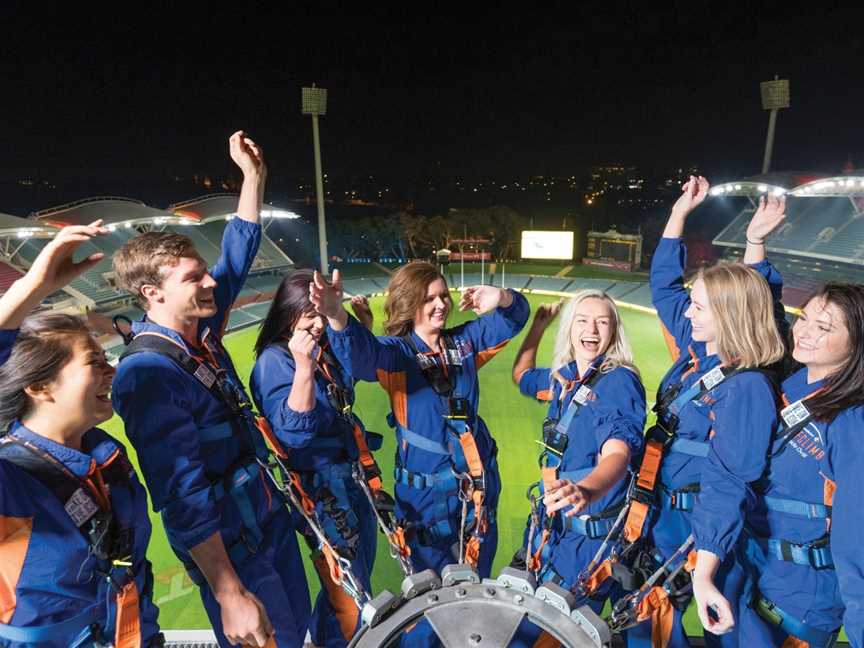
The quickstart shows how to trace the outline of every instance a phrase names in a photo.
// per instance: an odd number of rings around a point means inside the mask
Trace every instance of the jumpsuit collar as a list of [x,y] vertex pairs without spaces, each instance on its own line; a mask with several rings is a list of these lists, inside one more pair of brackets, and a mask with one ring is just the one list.
[[41,450],[51,455],[77,476],[85,479],[95,467],[104,463],[118,450],[117,446],[108,438],[100,439],[95,427],[85,433],[82,439],[82,451],[76,450],[55,442],[34,432],[16,420],[11,427],[9,434],[31,443]]

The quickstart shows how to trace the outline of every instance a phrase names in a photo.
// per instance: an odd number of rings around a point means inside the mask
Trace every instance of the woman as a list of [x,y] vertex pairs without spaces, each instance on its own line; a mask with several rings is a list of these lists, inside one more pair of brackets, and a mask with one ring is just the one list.
[[[764,261],[750,267],[740,264],[720,264],[701,270],[688,293],[683,284],[686,250],[680,239],[687,216],[703,201],[709,190],[707,179],[690,177],[674,207],[653,258],[650,279],[653,303],[680,355],[661,382],[657,400],[657,425],[648,434],[649,443],[637,483],[641,494],[648,474],[658,473],[650,488],[660,498],[646,515],[651,500],[633,500],[624,530],[631,540],[644,536],[656,550],[647,562],[658,564],[670,559],[694,532],[696,548],[712,551],[725,558],[718,571],[718,583],[736,600],[744,577],[734,566],[734,559],[722,551],[712,530],[719,522],[708,513],[701,514],[697,497],[706,456],[723,462],[729,474],[742,484],[759,478],[767,439],[759,446],[761,432],[776,426],[775,391],[771,378],[760,370],[781,360],[784,350],[773,308],[771,287],[779,297],[779,281],[775,271]],[[689,646],[681,621],[682,612],[689,598],[687,578],[678,583],[673,582],[668,600],[659,603],[648,621],[628,631],[629,646]],[[733,634],[721,638],[709,633],[705,636],[707,646],[737,645]],[[656,447],[665,448],[662,456],[649,451]]]
[[[726,538],[724,549],[737,540],[737,557],[750,575],[750,586],[742,601],[728,601],[710,581],[718,558],[713,552],[701,551],[694,576],[694,592],[703,626],[718,633],[727,631],[737,623],[740,640],[754,645],[779,646],[798,640],[816,648],[833,645],[841,624],[842,609],[828,532],[840,542],[831,542],[842,556],[849,530],[857,528],[857,521],[839,533],[830,518],[834,487],[821,472],[828,447],[828,474],[834,466],[845,466],[857,450],[837,451],[848,437],[846,430],[861,429],[863,397],[856,376],[862,376],[861,328],[864,323],[864,290],[860,286],[829,284],[816,291],[805,304],[792,330],[793,341],[792,358],[802,366],[783,382],[781,419],[778,429],[763,431],[771,446],[764,458],[763,477],[750,486],[756,497],[746,510],[727,494],[737,486],[713,456],[703,472],[702,509],[727,523],[715,529]],[[778,223],[766,225],[760,209],[748,228],[747,243],[764,251],[764,239]],[[850,479],[847,474],[845,495],[860,476]],[[715,619],[707,615],[708,606],[715,609]]]
[[[276,438],[288,453],[287,465],[300,476],[302,488],[315,503],[318,516],[330,541],[339,553],[351,561],[353,571],[368,593],[371,588],[370,578],[376,552],[376,522],[369,501],[351,474],[360,452],[354,430],[363,435],[362,422],[349,411],[354,399],[353,382],[330,351],[325,334],[326,322],[309,301],[309,285],[312,280],[312,271],[298,270],[283,278],[261,328],[255,347],[257,358],[250,380],[251,391],[257,407],[265,416]],[[353,600],[331,579],[324,555],[318,554],[314,561],[322,585],[310,623],[310,637],[316,646],[345,647],[358,626],[359,612]],[[300,529],[313,549],[318,547],[317,539],[303,522]],[[355,308],[372,322],[368,305],[359,300]],[[361,444],[378,439],[378,435],[366,432]],[[298,569],[303,569],[297,556]]]
[[[356,379],[379,382],[389,396],[397,434],[396,479],[396,513],[407,525],[408,542],[416,569],[432,568],[439,573],[446,565],[464,560],[475,566],[483,578],[489,576],[497,544],[496,510],[500,489],[495,443],[478,412],[479,396],[478,371],[522,329],[528,317],[528,302],[517,292],[482,285],[463,291],[459,310],[473,310],[477,315],[492,313],[451,329],[445,326],[453,304],[446,281],[434,265],[415,261],[400,268],[390,280],[385,307],[384,337],[378,338],[349,316],[342,305],[341,279],[335,271],[332,286],[317,275],[310,287],[311,302],[329,320],[328,338],[343,367]],[[417,628],[410,635],[412,647],[423,643]]]
[[[625,479],[631,457],[641,452],[645,419],[645,393],[615,304],[604,292],[586,289],[573,296],[564,308],[551,368],[536,368],[537,349],[544,333],[561,308],[561,302],[539,306],[513,367],[513,379],[525,396],[549,402],[548,414],[543,426],[544,451],[541,460],[543,479],[539,484],[541,492],[545,489],[544,504],[535,512],[526,536],[526,547],[532,553],[520,552],[540,582],[554,581],[567,589],[573,588],[606,537],[623,505],[627,483]],[[599,615],[613,583],[609,582],[586,601]]]
[[62,647],[112,644],[119,648],[162,646],[157,619],[158,611],[152,601],[153,577],[145,553],[151,530],[147,509],[147,497],[120,443],[95,426],[113,416],[109,393],[114,372],[85,323],[78,317],[48,311],[21,322],[27,311],[100,259],[97,254],[76,265],[71,256],[82,241],[108,232],[99,223],[63,229],[43,250],[30,269],[0,300],[0,356],[6,360],[0,371],[0,511],[0,548],[3,577],[0,581],[0,646]]

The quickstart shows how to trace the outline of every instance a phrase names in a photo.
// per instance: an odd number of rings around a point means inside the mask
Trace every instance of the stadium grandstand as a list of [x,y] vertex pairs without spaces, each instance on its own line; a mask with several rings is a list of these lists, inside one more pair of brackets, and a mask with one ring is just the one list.
[[713,244],[724,249],[724,258],[739,259],[746,245],[746,227],[756,208],[760,196],[769,193],[787,196],[786,219],[779,229],[767,242],[768,255],[784,276],[784,303],[799,307],[810,291],[820,284],[832,280],[864,283],[864,172],[834,177],[818,177],[811,174],[791,174],[756,177],[718,185],[710,191],[718,199],[744,203],[733,220],[714,238]]

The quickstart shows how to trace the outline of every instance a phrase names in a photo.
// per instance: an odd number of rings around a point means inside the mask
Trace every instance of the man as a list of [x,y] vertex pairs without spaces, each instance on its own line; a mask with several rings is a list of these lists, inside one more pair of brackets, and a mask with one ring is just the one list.
[[129,240],[116,254],[113,262],[118,284],[136,296],[147,316],[132,326],[133,341],[119,364],[112,392],[113,405],[124,421],[127,435],[134,446],[156,510],[161,512],[170,544],[200,590],[202,600],[221,646],[236,645],[292,647],[302,645],[310,612],[308,589],[290,514],[254,460],[267,454],[254,423],[246,394],[220,339],[233,302],[241,290],[261,240],[260,208],[267,171],[261,150],[241,130],[230,137],[230,154],[244,176],[236,217],[226,225],[219,262],[209,271],[188,237],[173,232],[150,232]]

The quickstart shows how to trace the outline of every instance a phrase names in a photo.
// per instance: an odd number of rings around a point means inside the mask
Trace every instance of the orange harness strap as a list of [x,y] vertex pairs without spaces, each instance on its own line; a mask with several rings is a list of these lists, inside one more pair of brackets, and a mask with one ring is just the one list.
[[138,590],[134,579],[130,579],[117,594],[116,605],[115,639],[114,644],[115,648],[142,648],[140,616],[140,604]]
[[[476,567],[479,561],[481,544],[480,538],[487,530],[488,525],[484,509],[485,491],[472,488],[471,496],[474,507],[476,528],[465,547],[465,560],[471,567]],[[469,475],[474,479],[481,479],[483,475],[483,465],[472,433],[468,431],[459,435],[459,442],[469,470]]]
[[[663,444],[657,441],[652,440],[647,442],[644,455],[640,467],[636,482],[637,486],[642,489],[652,492],[656,484],[663,455]],[[641,537],[649,511],[649,504],[632,499],[630,503],[630,507],[626,519],[623,533],[626,541],[632,543]]]

